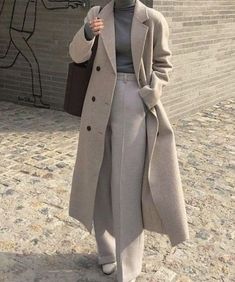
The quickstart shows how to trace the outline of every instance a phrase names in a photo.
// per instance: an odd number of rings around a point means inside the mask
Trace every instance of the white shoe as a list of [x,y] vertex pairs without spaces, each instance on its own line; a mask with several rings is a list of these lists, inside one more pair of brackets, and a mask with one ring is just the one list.
[[132,280],[129,281],[131,282],[136,282],[136,279],[132,279]]
[[111,263],[103,264],[102,265],[102,269],[103,273],[108,274],[110,274],[116,270],[116,262]]

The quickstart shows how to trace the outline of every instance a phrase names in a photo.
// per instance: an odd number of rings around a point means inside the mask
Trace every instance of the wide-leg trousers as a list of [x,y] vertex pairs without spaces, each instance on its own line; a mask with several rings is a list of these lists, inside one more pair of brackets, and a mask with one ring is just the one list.
[[116,275],[118,282],[127,282],[136,277],[141,273],[144,247],[144,234],[141,205],[141,192],[144,168],[144,164],[146,149],[146,126],[145,121],[146,109],[138,92],[139,87],[134,73],[125,73],[117,72],[117,78],[109,120],[106,129],[104,154],[99,176],[95,202],[94,217],[94,228],[98,254],[98,265],[117,261],[117,270]]

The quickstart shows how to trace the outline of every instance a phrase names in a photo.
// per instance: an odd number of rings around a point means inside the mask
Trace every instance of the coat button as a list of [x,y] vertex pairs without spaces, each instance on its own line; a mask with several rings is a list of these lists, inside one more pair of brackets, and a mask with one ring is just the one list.
[[101,66],[97,66],[96,69],[98,71],[100,71],[101,68],[99,67]]
[[91,126],[87,126],[87,130],[90,131],[91,130]]
[[92,96],[92,101],[95,101],[96,100],[95,96]]

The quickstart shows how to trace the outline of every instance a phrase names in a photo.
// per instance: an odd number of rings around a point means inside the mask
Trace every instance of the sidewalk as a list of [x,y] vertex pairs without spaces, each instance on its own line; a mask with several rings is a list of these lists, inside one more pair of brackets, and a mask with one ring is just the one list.
[[[99,282],[114,281],[114,274],[106,277],[96,263],[96,249],[94,236],[89,234],[79,222],[68,216],[68,204],[72,174],[76,152],[79,133],[79,119],[63,112],[22,106],[7,102],[0,102],[0,212],[1,216],[0,227],[0,281],[9,282]],[[167,236],[145,231],[145,248],[142,274],[137,281],[161,282],[218,281],[235,281],[234,206],[234,160],[232,161],[234,154],[234,100],[228,99],[190,117],[181,120],[174,126],[182,180],[185,196],[191,239],[171,249]]]

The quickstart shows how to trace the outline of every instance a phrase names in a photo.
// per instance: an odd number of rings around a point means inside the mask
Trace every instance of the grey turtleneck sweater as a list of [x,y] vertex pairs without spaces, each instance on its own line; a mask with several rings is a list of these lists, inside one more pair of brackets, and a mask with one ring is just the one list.
[[[134,73],[134,68],[132,59],[131,46],[131,27],[135,6],[135,0],[115,0],[114,5],[114,11],[113,9],[114,14],[115,32],[116,54],[117,72]],[[88,23],[86,22],[84,32],[85,32],[85,36],[87,40],[92,40],[95,36],[92,31]]]

